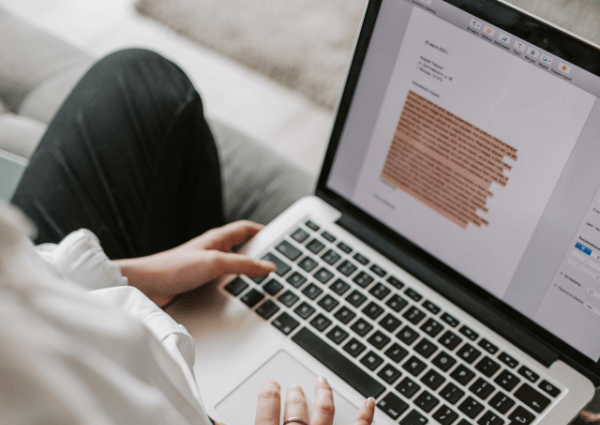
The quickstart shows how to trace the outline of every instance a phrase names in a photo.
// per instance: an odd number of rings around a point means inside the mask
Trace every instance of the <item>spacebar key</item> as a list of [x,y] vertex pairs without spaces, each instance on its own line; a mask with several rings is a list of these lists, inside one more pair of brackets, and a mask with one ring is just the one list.
[[303,328],[292,337],[293,340],[310,354],[326,366],[365,397],[371,396],[376,398],[384,392],[385,387],[320,338],[306,328]]

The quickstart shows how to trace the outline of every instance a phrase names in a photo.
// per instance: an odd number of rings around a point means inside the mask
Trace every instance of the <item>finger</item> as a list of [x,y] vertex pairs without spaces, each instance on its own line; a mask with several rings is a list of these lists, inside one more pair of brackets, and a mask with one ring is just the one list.
[[595,422],[599,420],[600,420],[600,414],[590,412],[586,411],[583,411],[579,413],[583,421],[588,422]]
[[255,259],[243,254],[225,253],[215,252],[214,269],[217,275],[230,274],[243,274],[251,277],[254,276],[263,276],[268,274],[276,269],[276,265],[271,262],[265,260]]
[[335,410],[332,391],[331,388],[325,379],[321,377],[315,381],[315,403],[310,423],[312,425],[331,425],[333,422]]
[[364,400],[360,408],[355,421],[353,425],[371,425],[373,420],[375,408],[375,399],[371,397],[367,398],[369,399]]
[[278,383],[273,381],[268,381],[264,383],[258,397],[257,409],[256,416],[255,425],[279,425],[280,415],[280,407],[281,403],[280,396],[280,387]]
[[264,227],[263,225],[246,220],[240,220],[212,230],[206,233],[205,238],[205,249],[218,249],[225,252],[229,252],[233,246],[240,244],[244,242],[251,237],[255,235]]
[[303,419],[304,421],[308,423],[308,415],[307,406],[304,394],[300,386],[294,385],[289,387],[287,391],[286,402],[285,400],[284,420],[294,417],[298,417]]

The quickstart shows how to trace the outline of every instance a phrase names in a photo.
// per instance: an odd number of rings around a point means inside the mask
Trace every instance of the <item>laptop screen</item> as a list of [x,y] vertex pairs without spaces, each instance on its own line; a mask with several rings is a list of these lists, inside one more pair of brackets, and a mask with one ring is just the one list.
[[528,19],[513,21],[501,27],[479,17],[442,0],[383,0],[326,182],[326,187],[524,315],[594,361],[600,359],[600,168],[597,164],[600,157],[600,78],[556,53],[559,49],[527,27]]

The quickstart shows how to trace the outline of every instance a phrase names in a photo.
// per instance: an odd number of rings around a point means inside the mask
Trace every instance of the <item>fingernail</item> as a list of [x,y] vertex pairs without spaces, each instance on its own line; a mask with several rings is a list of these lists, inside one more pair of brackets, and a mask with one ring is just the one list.
[[375,404],[375,399],[373,397],[370,397],[367,399],[368,405],[369,408],[374,408]]
[[327,384],[327,380],[323,377],[319,377],[317,378],[318,382]]
[[264,260],[260,260],[260,265],[264,268],[269,268],[274,269],[276,268],[275,264],[269,261]]

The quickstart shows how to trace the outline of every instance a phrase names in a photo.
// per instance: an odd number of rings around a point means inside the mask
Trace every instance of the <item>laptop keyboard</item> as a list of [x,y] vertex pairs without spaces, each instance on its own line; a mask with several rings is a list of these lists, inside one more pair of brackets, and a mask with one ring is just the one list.
[[442,425],[500,425],[511,423],[527,425],[535,421],[561,392],[559,388],[479,334],[430,301],[344,242],[312,221],[307,221],[282,240],[262,258],[276,264],[276,270],[267,277],[250,278],[240,276],[226,285],[225,289],[243,302],[250,308],[318,360],[365,397],[374,396],[380,410],[401,425],[426,425],[429,421],[427,415]]

